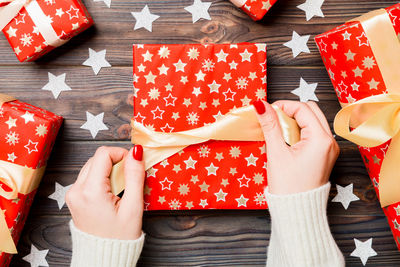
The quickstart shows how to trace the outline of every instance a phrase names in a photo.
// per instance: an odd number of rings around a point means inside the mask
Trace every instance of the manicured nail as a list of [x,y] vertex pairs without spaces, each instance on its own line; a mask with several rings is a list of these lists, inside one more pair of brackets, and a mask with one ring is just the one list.
[[139,160],[137,161],[141,161],[143,157],[143,147],[140,145],[135,145],[133,149],[133,155],[134,159]]
[[259,100],[255,101],[252,103],[255,108],[257,112],[257,113],[261,115],[261,114],[265,113],[266,109],[265,111],[265,106],[263,102]]

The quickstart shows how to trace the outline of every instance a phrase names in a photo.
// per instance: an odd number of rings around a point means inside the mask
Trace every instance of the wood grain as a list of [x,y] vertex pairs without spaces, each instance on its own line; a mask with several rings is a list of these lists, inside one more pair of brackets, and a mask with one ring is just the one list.
[[[66,206],[59,211],[55,201],[48,199],[48,195],[53,194],[55,181],[67,186],[74,182],[82,166],[100,145],[130,147],[128,122],[132,115],[132,43],[147,43],[266,42],[268,46],[268,97],[270,101],[282,99],[297,99],[290,92],[298,86],[301,76],[309,83],[318,82],[317,95],[320,100],[320,106],[331,124],[339,106],[330,81],[313,40],[314,36],[368,11],[397,3],[396,1],[370,0],[347,1],[343,0],[326,0],[323,6],[324,18],[315,17],[306,23],[304,12],[295,7],[305,0],[279,0],[262,21],[255,22],[226,0],[212,0],[210,11],[211,21],[201,20],[193,25],[190,14],[182,8],[192,4],[193,0],[113,0],[111,10],[102,3],[85,0],[85,4],[96,22],[95,26],[36,62],[23,64],[19,63],[4,37],[0,35],[0,92],[12,94],[22,100],[47,109],[65,117],[65,121],[35,200],[18,246],[19,255],[15,256],[11,266],[29,266],[21,258],[29,253],[31,243],[41,249],[50,249],[47,259],[51,266],[69,266],[71,247],[68,225],[70,214]],[[144,220],[144,229],[147,234],[146,243],[138,266],[265,266],[266,254],[270,231],[270,219],[267,211],[212,211],[173,212],[146,212]],[[379,255],[369,259],[367,266],[400,266],[400,254],[397,250],[385,217],[379,206],[376,196],[356,146],[338,138],[341,154],[331,175],[331,183],[343,185],[354,183],[354,192],[361,200],[352,202],[347,211],[338,203],[329,202],[328,215],[334,237],[346,257],[346,266],[362,266],[360,259],[349,256],[354,248],[353,237],[363,241],[373,237],[373,246]],[[88,57],[88,47],[98,50],[107,49],[107,58],[113,67],[101,70],[97,77],[90,68],[82,66],[82,62]],[[147,3],[152,13],[162,16],[153,23],[153,33],[141,29],[133,32],[134,20],[129,12],[141,10]],[[79,128],[85,121],[86,110],[94,114],[105,112],[105,122],[111,130],[103,131],[93,140],[88,131]],[[56,101],[49,91],[40,90],[47,82],[48,71],[56,75],[67,73],[66,81],[73,91],[63,92]],[[303,53],[294,60],[290,49],[282,45],[291,39],[293,29],[301,35],[310,35],[309,46],[311,53]],[[336,187],[332,186],[330,200],[336,195]]]

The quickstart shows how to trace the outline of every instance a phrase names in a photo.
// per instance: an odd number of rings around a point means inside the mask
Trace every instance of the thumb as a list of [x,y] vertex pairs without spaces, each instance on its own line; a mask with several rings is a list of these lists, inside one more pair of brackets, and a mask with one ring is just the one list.
[[283,151],[287,146],[284,140],[277,114],[273,107],[269,104],[263,101],[258,100],[252,103],[256,111],[258,119],[262,129],[266,143],[267,154],[274,154],[278,152]]
[[123,209],[135,210],[139,208],[143,209],[143,190],[145,174],[145,169],[144,164],[142,160],[143,156],[143,147],[140,145],[135,145],[129,152],[125,159],[124,168],[125,185],[125,189],[123,197],[122,196],[120,207]]

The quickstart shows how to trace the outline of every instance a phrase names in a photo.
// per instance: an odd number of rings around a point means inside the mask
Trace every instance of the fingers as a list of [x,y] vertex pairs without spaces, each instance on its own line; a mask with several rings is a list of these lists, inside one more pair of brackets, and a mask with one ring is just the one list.
[[143,153],[143,149],[141,145],[135,145],[128,153],[125,158],[124,172],[125,180],[125,189],[124,194],[121,200],[120,207],[121,212],[135,212],[143,210],[143,190],[145,175],[145,169],[144,164],[142,160]]
[[329,125],[325,116],[315,101],[309,101],[306,103],[314,113],[320,122],[321,125],[324,129],[329,135],[332,135]]
[[80,172],[77,178],[75,183],[81,185],[83,184],[86,179],[87,175],[88,177],[89,170],[91,166],[93,157],[91,157],[84,165],[80,171]]
[[284,100],[280,101],[276,101],[274,104],[280,108],[290,117],[294,118],[297,122],[299,126],[302,130],[301,131],[301,139],[306,139],[310,135],[312,136],[316,134],[320,134],[321,132],[325,133],[325,129],[324,129],[316,115],[307,104],[301,102],[293,101]]
[[116,147],[107,147],[103,146],[98,148],[92,159],[91,165],[88,172],[90,173],[86,179],[85,183],[90,189],[97,188],[105,184],[104,180],[108,178],[110,174],[113,164],[115,164],[122,160],[127,153],[127,149]]
[[267,153],[272,155],[278,151],[282,151],[283,149],[288,148],[284,140],[281,128],[279,122],[278,117],[275,111],[271,106],[271,105],[263,101],[255,101],[253,104],[257,112],[257,117],[261,126],[265,138],[266,144]]

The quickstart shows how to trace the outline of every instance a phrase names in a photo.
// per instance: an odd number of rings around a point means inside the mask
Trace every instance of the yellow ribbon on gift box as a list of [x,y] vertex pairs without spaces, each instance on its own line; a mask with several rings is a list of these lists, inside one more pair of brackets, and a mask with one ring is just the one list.
[[[5,161],[0,160],[0,181],[9,187],[12,191],[6,191],[0,185],[0,198],[2,197],[9,200],[18,199],[18,193],[26,195],[36,189],[39,185],[40,181],[46,167],[44,166],[38,169],[33,169]],[[16,247],[6,221],[4,212],[0,205],[0,252],[13,253],[17,253]],[[15,98],[7,95],[0,94],[0,109],[4,103],[15,100]]]
[[[382,162],[379,178],[379,189],[380,201],[382,208],[400,201],[400,170],[399,166],[400,154],[400,42],[394,29],[388,13],[383,9],[379,9],[366,14],[353,20],[361,23],[376,60],[387,89],[387,94],[382,94],[368,97],[350,104],[342,103],[342,108],[335,117],[334,123],[334,127],[336,134],[357,144],[364,147],[375,147],[391,140],[389,147]],[[351,132],[350,127],[354,129]]]
[[28,14],[38,29],[44,39],[48,45],[55,47],[61,46],[63,44],[68,41],[59,38],[57,34],[53,28],[49,20],[43,11],[35,0],[0,0],[0,4],[6,4],[0,8],[0,32],[18,15],[22,8],[25,8]]
[[[156,164],[173,155],[188,146],[205,142],[210,140],[231,141],[263,141],[264,137],[261,127],[258,121],[254,107],[252,105],[234,109],[215,122],[201,127],[190,130],[170,133],[158,132],[150,130],[140,123],[134,120],[131,121],[132,131],[132,136],[131,140],[133,144],[139,144],[143,146],[144,152],[144,161],[145,169],[147,170]],[[284,138],[289,145],[293,145],[300,140],[300,129],[295,120],[288,117],[285,113],[275,106],[273,106],[277,113]],[[124,160],[113,166],[112,172],[110,176],[112,192],[118,195],[124,188]]]

